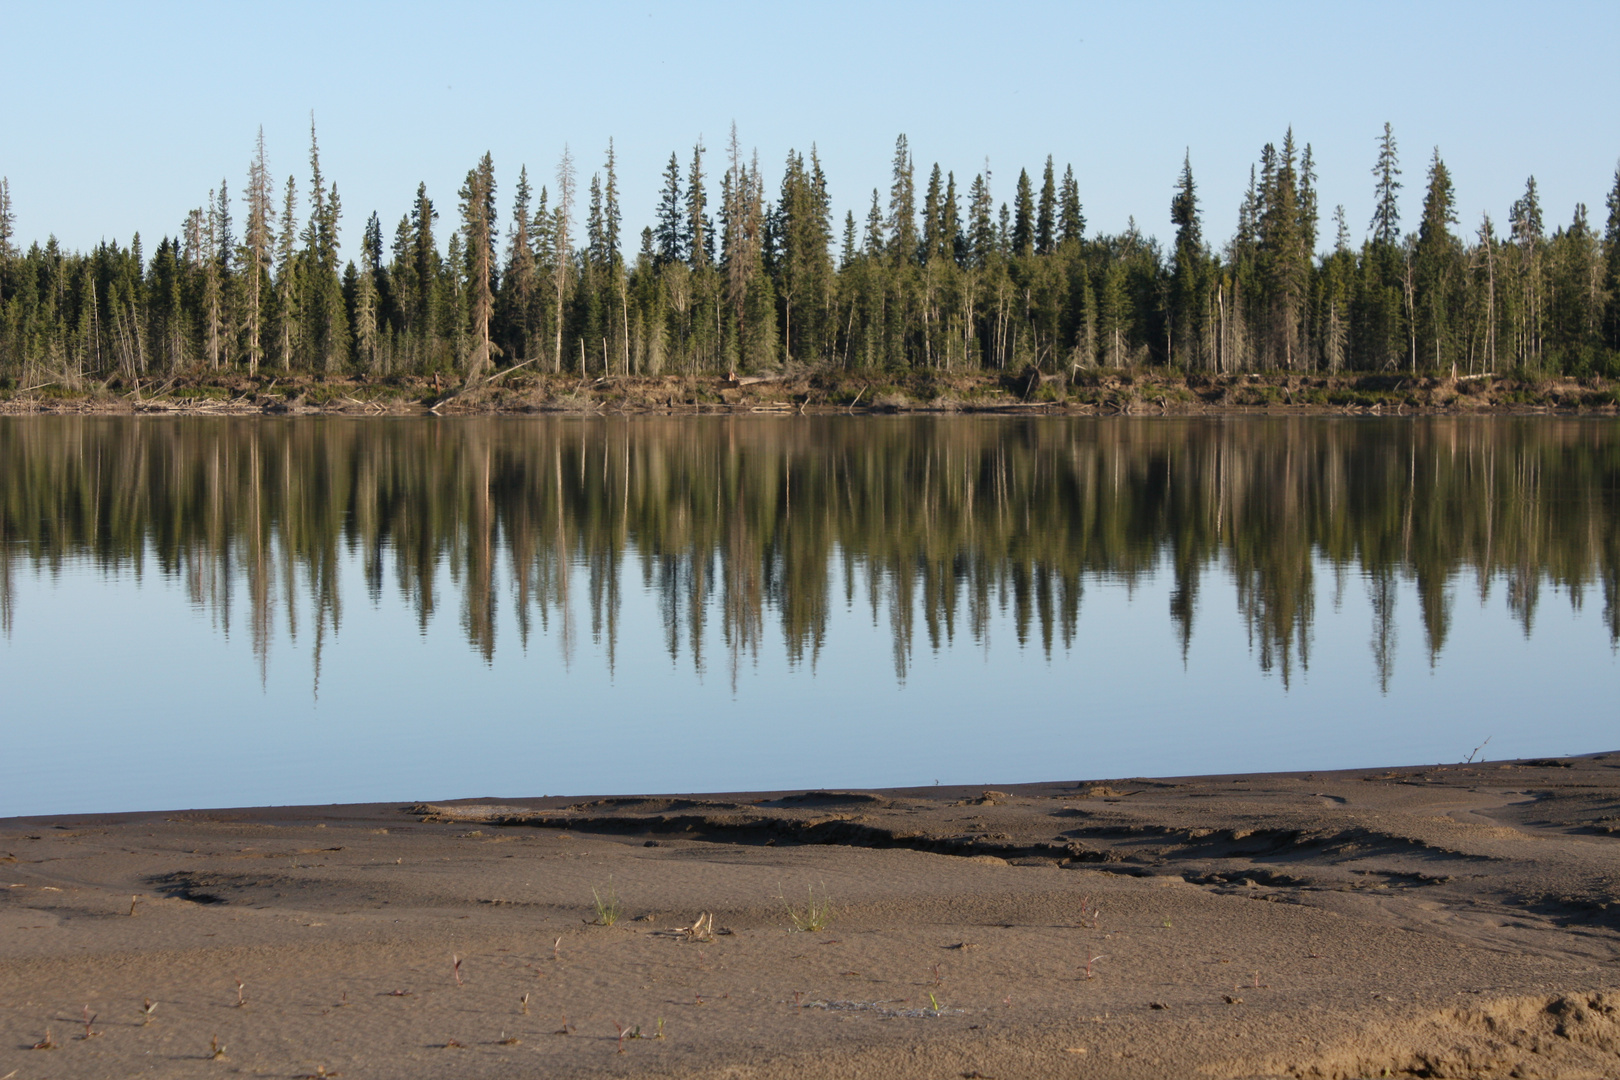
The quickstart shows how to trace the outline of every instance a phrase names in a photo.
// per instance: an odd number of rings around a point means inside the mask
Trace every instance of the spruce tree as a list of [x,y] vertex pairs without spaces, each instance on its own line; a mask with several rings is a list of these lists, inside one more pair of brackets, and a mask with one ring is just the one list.
[[685,199],[686,219],[686,238],[689,262],[694,272],[713,265],[715,255],[712,223],[708,215],[703,156],[706,151],[701,140],[694,144],[692,160],[688,173]]
[[1170,343],[1168,351],[1172,363],[1175,359],[1178,340],[1183,354],[1199,359],[1198,345],[1201,339],[1204,291],[1204,244],[1201,232],[1201,216],[1197,203],[1196,188],[1190,164],[1190,149],[1184,156],[1183,170],[1170,209],[1171,222],[1176,228],[1173,275],[1171,284]]
[[906,135],[902,134],[897,137],[892,165],[892,177],[888,218],[886,222],[889,249],[896,263],[915,262],[920,254],[916,226],[916,207],[913,164]]
[[1399,243],[1399,211],[1397,194],[1401,187],[1397,148],[1391,125],[1386,121],[1380,141],[1379,155],[1372,171],[1376,179],[1374,213],[1369,227],[1376,243],[1393,246]]
[[369,374],[387,374],[380,367],[377,276],[381,261],[381,225],[374,212],[370,217],[362,236],[361,260],[357,268],[352,262],[348,268],[355,280],[353,295],[353,330],[354,358],[360,370]]
[[247,279],[242,299],[244,307],[249,373],[256,374],[264,355],[262,340],[264,289],[271,273],[274,238],[274,188],[268,169],[265,152],[263,130],[260,126],[254,156],[250,164],[248,186],[245,193],[248,213],[242,253],[243,272]]
[[1038,203],[1035,232],[1035,248],[1041,254],[1049,254],[1055,249],[1056,237],[1057,195],[1052,155],[1047,156],[1043,176],[1043,181]]
[[1083,239],[1085,224],[1077,183],[1073,175],[1072,166],[1066,166],[1060,190],[1059,209],[1059,224],[1062,242],[1073,242],[1078,243]]
[[864,253],[872,257],[880,255],[886,248],[885,220],[878,189],[874,188],[872,192],[872,201],[867,217],[864,239]]
[[0,270],[9,265],[13,255],[13,242],[15,220],[8,179],[0,176]]
[[1605,288],[1607,299],[1604,315],[1604,338],[1606,346],[1615,354],[1610,357],[1610,374],[1620,374],[1620,167],[1617,167],[1613,186],[1606,198],[1608,213],[1604,239],[1606,253],[1605,268]]
[[1525,194],[1510,207],[1510,230],[1516,253],[1516,265],[1518,316],[1514,334],[1517,362],[1524,366],[1539,365],[1542,359],[1544,331],[1543,319],[1544,311],[1543,251],[1545,244],[1545,228],[1535,177],[1527,178]]
[[278,360],[285,369],[291,370],[294,365],[294,343],[301,338],[301,324],[299,319],[297,282],[298,272],[296,241],[296,179],[289,174],[286,183],[282,214],[278,238],[276,274],[280,347]]
[[672,263],[686,260],[687,225],[681,190],[681,171],[676,154],[672,152],[664,174],[665,182],[656,217],[657,223],[654,230],[654,249],[656,266],[660,269]]
[[1414,258],[1414,268],[1419,324],[1419,349],[1423,358],[1437,369],[1449,362],[1454,369],[1456,364],[1450,348],[1452,295],[1461,269],[1456,265],[1461,252],[1449,228],[1457,222],[1454,188],[1447,169],[1436,146],[1431,162]]
[[990,184],[990,173],[987,165],[985,172],[977,175],[969,190],[969,246],[971,265],[982,270],[988,265],[996,248],[996,234],[993,216],[994,210]]
[[553,371],[560,371],[563,363],[563,329],[566,295],[572,258],[571,247],[572,216],[575,187],[575,169],[569,148],[565,145],[556,174],[559,189],[550,232],[553,244],[553,280],[555,291],[555,347],[553,355]]
[[1031,182],[1026,170],[1021,169],[1016,189],[1015,201],[1016,209],[1011,237],[1011,246],[1014,254],[1020,256],[1031,254],[1034,248],[1035,236],[1035,208]]
[[302,236],[304,244],[299,275],[301,320],[306,340],[294,343],[295,350],[301,346],[304,358],[321,371],[330,373],[335,370],[348,350],[348,330],[338,262],[339,228],[341,204],[335,183],[328,188],[322,173],[314,117],[311,113],[310,144],[311,190],[311,213]]
[[942,176],[940,166],[936,162],[932,168],[925,193],[923,215],[922,261],[926,262],[947,255],[948,249],[944,236]]
[[460,192],[462,229],[465,250],[467,293],[470,318],[471,351],[467,359],[466,377],[470,381],[482,378],[493,359],[491,328],[495,287],[495,179],[491,154],[486,152],[475,167],[469,171]]

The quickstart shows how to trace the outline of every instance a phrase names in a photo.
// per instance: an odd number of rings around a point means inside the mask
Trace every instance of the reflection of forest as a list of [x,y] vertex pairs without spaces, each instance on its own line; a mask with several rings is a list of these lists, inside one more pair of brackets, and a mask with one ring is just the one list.
[[278,617],[296,633],[300,595],[310,596],[316,635],[338,625],[340,552],[357,555],[374,600],[390,575],[424,624],[441,603],[442,576],[457,584],[463,630],[486,658],[494,656],[497,596],[508,594],[521,637],[546,627],[571,651],[581,617],[613,658],[624,580],[633,565],[660,599],[667,650],[702,666],[706,619],[717,619],[732,662],[761,648],[769,611],[779,623],[790,660],[812,659],[824,641],[835,592],[847,603],[857,589],[891,622],[896,668],[902,675],[919,629],[935,648],[964,634],[980,640],[993,613],[1008,611],[1021,641],[1070,642],[1086,577],[1127,583],[1164,568],[1175,576],[1169,616],[1185,650],[1204,574],[1229,572],[1260,666],[1283,674],[1307,662],[1318,564],[1359,571],[1371,592],[1374,658],[1385,678],[1393,655],[1395,585],[1414,582],[1431,657],[1444,649],[1459,574],[1487,589],[1503,580],[1511,609],[1529,633],[1542,585],[1563,586],[1578,605],[1588,584],[1601,586],[1607,631],[1620,642],[1620,427],[1609,421],[1526,419],[1328,420],[714,419],[224,420],[53,417],[0,422],[0,618],[9,632],[18,564],[47,569],[75,557],[120,574],[154,563],[229,627],[233,595],[245,591],[254,647],[263,655]]

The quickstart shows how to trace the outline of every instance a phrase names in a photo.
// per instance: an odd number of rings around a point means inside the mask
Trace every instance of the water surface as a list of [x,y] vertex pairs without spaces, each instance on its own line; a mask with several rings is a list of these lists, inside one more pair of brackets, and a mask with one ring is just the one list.
[[448,797],[971,783],[1459,761],[1487,739],[1486,758],[1615,750],[1620,594],[1620,423],[1602,419],[528,418],[379,420],[37,417],[0,420],[0,815]]

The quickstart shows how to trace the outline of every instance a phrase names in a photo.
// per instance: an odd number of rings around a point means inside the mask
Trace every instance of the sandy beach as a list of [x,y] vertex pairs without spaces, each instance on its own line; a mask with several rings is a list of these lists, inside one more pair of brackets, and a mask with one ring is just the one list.
[[97,815],[0,821],[0,1078],[657,1076],[664,1077],[1615,1077],[1620,1069],[1620,754],[1537,761],[1206,778],[1120,779],[1013,786],[573,799],[519,799]]

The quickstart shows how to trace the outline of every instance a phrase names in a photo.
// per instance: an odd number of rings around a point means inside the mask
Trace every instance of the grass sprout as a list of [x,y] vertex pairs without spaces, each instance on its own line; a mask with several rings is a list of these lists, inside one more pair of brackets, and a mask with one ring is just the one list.
[[614,925],[623,915],[623,907],[610,877],[606,887],[593,888],[593,906],[595,914],[595,924],[606,927]]
[[820,898],[817,897],[815,887],[811,886],[808,891],[807,902],[804,906],[788,905],[788,915],[796,930],[803,932],[817,932],[823,930],[830,924],[832,916],[832,908],[824,886]]

